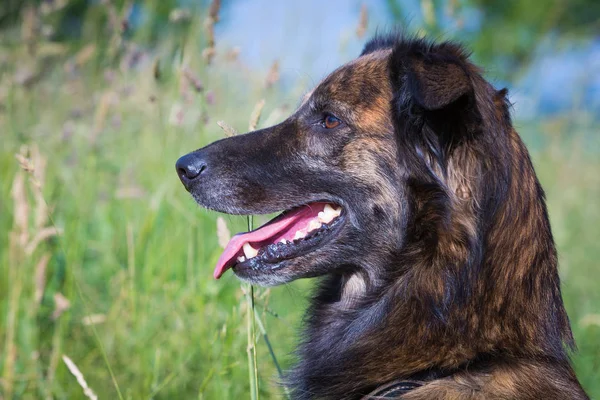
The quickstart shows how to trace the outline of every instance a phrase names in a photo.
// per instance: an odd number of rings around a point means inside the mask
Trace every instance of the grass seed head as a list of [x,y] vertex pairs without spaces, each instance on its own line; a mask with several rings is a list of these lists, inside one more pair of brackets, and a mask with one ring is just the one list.
[[217,125],[222,129],[223,129],[224,133],[227,137],[231,137],[237,135],[238,133],[234,128],[229,125],[224,121],[217,121]]
[[367,31],[368,27],[368,10],[366,4],[362,4],[360,14],[359,23],[356,30],[356,34],[358,38],[363,38]]
[[67,356],[63,354],[62,358],[67,367],[71,373],[76,379],[78,383],[82,388],[85,396],[91,400],[98,400],[98,398],[92,389],[88,385],[83,375],[79,369],[71,359]]
[[257,103],[252,112],[251,115],[249,123],[249,130],[252,131],[256,130],[257,127],[265,104],[265,100],[263,99]]
[[227,226],[226,222],[223,218],[219,216],[216,221],[217,227],[217,236],[219,245],[223,248],[225,248],[231,238],[231,234]]

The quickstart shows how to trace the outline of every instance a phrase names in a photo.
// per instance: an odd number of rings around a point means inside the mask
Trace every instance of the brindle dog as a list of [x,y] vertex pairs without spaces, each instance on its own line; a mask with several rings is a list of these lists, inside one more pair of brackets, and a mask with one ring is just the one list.
[[275,285],[306,277],[322,277],[309,309],[297,366],[286,377],[296,399],[350,399],[371,398],[433,399],[587,399],[568,360],[574,342],[561,296],[556,254],[543,193],[525,147],[511,123],[506,90],[494,90],[459,45],[450,42],[438,43],[392,35],[371,39],[359,57],[334,71],[309,93],[295,113],[276,126],[221,140],[178,159],[176,172],[187,189],[201,206],[229,214],[263,214],[284,211],[280,216],[255,231],[234,236],[217,265],[216,278],[230,268],[241,279],[260,285]]

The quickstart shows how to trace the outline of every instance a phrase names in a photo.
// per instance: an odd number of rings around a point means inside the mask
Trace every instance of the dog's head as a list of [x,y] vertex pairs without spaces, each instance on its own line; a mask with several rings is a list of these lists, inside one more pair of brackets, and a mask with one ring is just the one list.
[[235,235],[225,250],[214,273],[217,278],[230,267],[241,278],[257,284],[274,285],[300,278],[334,273],[378,276],[377,271],[403,268],[394,261],[417,241],[437,240],[437,224],[452,224],[443,211],[427,209],[427,203],[451,202],[464,210],[462,224],[471,225],[473,204],[483,201],[478,179],[490,155],[484,154],[486,141],[497,140],[498,121],[506,117],[496,107],[504,108],[504,93],[498,93],[482,79],[461,48],[451,43],[434,45],[422,40],[404,40],[397,38],[376,38],[367,44],[360,57],[335,70],[304,98],[298,109],[288,118],[276,126],[221,140],[184,156],[177,161],[177,172],[184,185],[199,204],[207,208],[231,214],[262,214],[282,212],[280,216],[252,232]]

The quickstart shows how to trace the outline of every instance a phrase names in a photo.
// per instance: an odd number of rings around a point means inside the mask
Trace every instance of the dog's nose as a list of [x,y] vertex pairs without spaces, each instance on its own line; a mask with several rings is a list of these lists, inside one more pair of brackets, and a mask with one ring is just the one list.
[[188,184],[199,176],[206,171],[207,166],[206,162],[203,158],[196,154],[190,153],[179,158],[176,163],[176,169],[179,177],[183,184],[187,187]]

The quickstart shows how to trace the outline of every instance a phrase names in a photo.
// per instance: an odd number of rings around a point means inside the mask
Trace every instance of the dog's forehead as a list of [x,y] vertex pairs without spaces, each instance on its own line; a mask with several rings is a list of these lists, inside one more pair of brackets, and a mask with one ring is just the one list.
[[380,93],[390,87],[389,81],[388,64],[391,49],[385,49],[376,51],[360,57],[349,62],[336,69],[324,79],[309,93],[305,97],[303,103],[308,105],[312,108],[318,108],[326,103],[338,102],[349,104],[364,102],[364,95],[368,93]]

